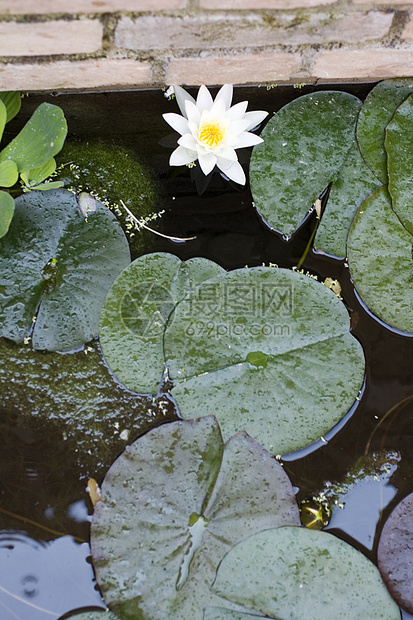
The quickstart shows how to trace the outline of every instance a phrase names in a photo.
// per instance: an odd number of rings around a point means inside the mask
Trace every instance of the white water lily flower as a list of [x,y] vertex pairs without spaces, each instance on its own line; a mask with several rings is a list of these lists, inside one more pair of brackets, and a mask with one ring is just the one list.
[[245,175],[236,153],[236,149],[255,145],[263,141],[260,137],[248,131],[259,125],[269,113],[262,111],[246,112],[248,101],[241,102],[231,107],[233,88],[231,84],[225,84],[219,91],[214,101],[206,86],[200,87],[196,100],[182,88],[178,86],[173,87],[178,104],[183,116],[173,113],[167,113],[162,116],[168,124],[182,136],[178,140],[178,146],[172,154],[169,162],[171,166],[187,165],[198,160],[202,171],[206,176],[217,166],[228,178],[242,185],[246,182]]

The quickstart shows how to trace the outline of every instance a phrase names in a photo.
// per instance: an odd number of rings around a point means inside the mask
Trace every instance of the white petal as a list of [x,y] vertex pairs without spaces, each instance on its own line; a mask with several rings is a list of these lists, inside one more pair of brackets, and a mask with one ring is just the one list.
[[185,103],[186,101],[190,101],[194,103],[195,105],[195,99],[181,87],[179,86],[173,86],[177,102],[182,114],[186,117],[186,112]]
[[225,105],[225,101],[223,99],[219,99],[217,98],[214,103],[210,111],[210,114],[212,118],[216,121],[220,121],[222,119],[226,116],[226,112],[227,110]]
[[163,116],[164,120],[176,131],[182,135],[188,132],[188,122],[186,118],[177,114],[173,113],[164,113]]
[[196,151],[196,148],[197,144],[195,138],[189,133],[188,133],[180,137],[177,143],[181,146],[192,151]]
[[248,105],[248,101],[244,101],[237,104],[233,106],[227,111],[226,116],[230,118],[232,121],[241,120],[243,117],[246,111]]
[[172,166],[178,166],[185,165],[194,161],[197,159],[197,153],[188,151],[188,150],[181,146],[178,146],[178,148],[174,150],[170,157],[169,164]]
[[261,111],[250,111],[252,112],[248,112],[244,115],[244,119],[248,120],[249,122],[249,126],[248,124],[247,130],[253,129],[259,125],[267,116],[269,112]]
[[201,112],[205,109],[210,110],[213,104],[213,100],[211,95],[206,86],[202,85],[199,90],[197,97],[196,104],[198,108]]
[[185,105],[186,107],[186,114],[189,123],[195,123],[199,125],[201,118],[201,114],[196,104],[189,101],[186,101]]
[[224,173],[227,177],[235,182],[245,186],[246,180],[245,174],[241,165],[237,161],[232,163],[232,165],[228,168],[223,169],[218,165],[218,166]]
[[[244,132],[237,137],[237,141],[233,148],[243,148],[256,145],[263,142],[263,139],[255,134],[248,132]],[[180,143],[181,138],[178,142]]]
[[238,136],[245,131],[246,131],[248,126],[249,126],[249,122],[247,120],[241,119],[243,120],[237,120],[232,122],[230,126],[230,130],[232,135],[234,136]]
[[230,165],[232,161],[237,161],[238,159],[236,152],[235,152],[234,148],[228,147],[223,147],[216,151],[217,158],[219,162],[220,159],[226,160],[228,161],[228,165]]
[[230,84],[226,84],[221,87],[221,88],[217,94],[215,101],[219,100],[217,99],[221,99],[224,101],[226,110],[230,108],[232,100],[233,94],[233,86]]
[[215,166],[217,162],[217,160],[216,156],[212,153],[208,152],[207,154],[203,155],[199,155],[198,159],[202,172],[206,175],[207,175],[212,171]]

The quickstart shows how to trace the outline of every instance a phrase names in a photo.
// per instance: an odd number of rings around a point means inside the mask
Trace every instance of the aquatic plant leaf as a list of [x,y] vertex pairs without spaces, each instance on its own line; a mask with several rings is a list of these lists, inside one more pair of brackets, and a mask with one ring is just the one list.
[[210,590],[218,564],[227,551],[251,533],[288,524],[298,525],[298,511],[292,486],[281,465],[261,446],[244,433],[237,434],[224,446],[217,420],[211,416],[196,420],[172,422],[153,429],[129,446],[111,467],[102,484],[102,499],[96,504],[91,529],[92,556],[98,582],[106,602],[122,620],[141,618],[180,620],[187,618],[202,620],[204,607],[215,606],[245,610],[216,598]]
[[67,133],[67,124],[62,110],[57,106],[43,102],[35,111],[32,116],[17,136],[0,152],[0,162],[5,161],[10,159],[15,162],[20,172],[36,167],[42,166],[61,150]]
[[349,317],[345,307],[332,291],[313,279],[291,270],[262,267],[240,269],[217,276],[196,287],[176,308],[173,321],[167,327],[165,334],[165,357],[170,376],[174,383],[172,392],[183,418],[213,414],[217,416],[225,440],[241,429],[247,432],[274,454],[281,454],[299,449],[318,439],[334,426],[351,407],[362,385],[364,374],[364,357],[361,345],[349,334]]
[[412,250],[413,237],[403,226],[392,208],[390,197],[384,185],[375,191],[361,206],[353,222],[348,239],[348,257],[351,276],[358,292],[364,302],[373,313],[388,325],[406,332],[413,332],[413,301],[411,280],[413,271]]
[[154,253],[140,257],[130,264],[115,281],[108,294],[101,314],[99,331],[101,344],[107,362],[119,380],[134,391],[155,394],[159,388],[165,363],[163,345],[163,337],[166,324],[177,303],[197,284],[224,271],[220,266],[213,262],[202,258],[194,258],[182,263],[175,255],[164,253]]
[[[33,168],[25,171],[21,173],[21,177],[26,186],[34,189],[38,188],[34,186],[38,185],[48,177],[54,173],[56,169],[56,162],[54,158],[52,158],[43,165],[39,167]],[[63,186],[63,182],[59,182],[59,187]]]
[[79,346],[97,335],[99,315],[107,291],[118,274],[131,261],[127,241],[112,213],[102,205],[85,220],[79,212],[75,195],[63,190],[52,190],[48,192],[31,192],[16,199],[15,213],[8,233],[0,242],[0,334],[20,344],[30,334],[33,317],[37,316],[31,335],[34,349],[66,350]]
[[0,92],[0,99],[6,107],[7,115],[6,123],[13,119],[20,110],[21,106],[21,96],[19,92],[15,91],[9,91],[5,92]]
[[16,164],[13,161],[9,160],[0,163],[0,187],[11,187],[17,182],[18,178],[18,172]]
[[361,104],[359,99],[347,93],[332,91],[326,91],[313,94],[305,95],[289,103],[272,117],[260,135],[265,141],[254,147],[251,158],[250,169],[250,183],[255,205],[269,225],[286,234],[291,234],[298,226],[316,199],[337,175],[354,140],[357,117]]
[[2,138],[6,122],[7,122],[7,111],[6,107],[2,101],[0,99],[0,140]]
[[14,200],[9,193],[4,191],[0,191],[0,238],[6,234],[8,230],[13,217],[15,206]]
[[366,97],[359,115],[356,131],[357,139],[364,159],[373,172],[382,183],[387,183],[388,179],[387,172],[387,158],[384,144],[385,140],[385,131],[388,124],[392,119],[394,113],[399,106],[412,92],[413,86],[413,80],[406,78],[397,78],[383,81],[374,87]]
[[347,239],[351,224],[358,209],[364,200],[381,184],[365,163],[361,155],[356,141],[354,141],[339,172],[332,185],[325,211],[317,229],[314,246],[334,256],[343,257],[347,256]]
[[322,620],[341,619],[363,620],[369,618],[388,620],[399,620],[400,614],[398,607],[392,600],[386,589],[374,564],[361,553],[347,543],[328,533],[300,527],[284,527],[255,534],[240,543],[225,556],[219,567],[213,589],[219,596],[242,605],[247,605],[251,608],[271,618],[293,618],[297,620],[307,620],[311,608],[311,617]]
[[399,107],[395,112],[391,122],[387,126],[386,130],[385,147],[387,154],[387,163],[389,179],[388,189],[392,200],[392,207],[407,230],[413,235],[413,201],[412,197],[413,187],[413,158],[411,137],[413,130],[413,94],[409,96]]
[[413,615],[413,593],[411,576],[413,571],[413,492],[400,502],[391,513],[382,530],[378,547],[378,566],[383,579],[393,598],[401,608]]

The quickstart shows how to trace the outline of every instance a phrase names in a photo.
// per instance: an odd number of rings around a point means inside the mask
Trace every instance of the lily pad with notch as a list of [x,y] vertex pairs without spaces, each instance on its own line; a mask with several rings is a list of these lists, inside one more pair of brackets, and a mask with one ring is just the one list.
[[132,262],[129,267],[122,272],[109,291],[100,318],[100,339],[105,357],[114,374],[130,389],[139,392],[156,394],[160,385],[165,362],[163,347],[164,330],[177,303],[197,284],[225,271],[214,262],[201,258],[196,258],[183,262],[174,255],[165,253],[153,253],[141,257]]
[[256,207],[269,225],[288,235],[293,233],[317,198],[337,176],[355,139],[355,128],[359,111],[362,105],[359,99],[347,93],[335,91],[325,91],[302,96],[286,105],[270,119],[261,134],[264,142],[254,147],[251,158],[250,169],[250,177],[251,189]]
[[247,611],[244,607],[221,601],[210,591],[218,564],[228,550],[253,532],[299,523],[298,509],[291,484],[283,468],[265,449],[244,433],[239,433],[224,445],[218,423],[212,415],[196,420],[172,422],[153,429],[129,446],[111,467],[102,485],[102,499],[96,504],[91,529],[92,556],[98,582],[106,602],[122,620],[134,620],[138,618],[180,620],[187,618],[202,620],[204,608],[210,605]]
[[171,390],[183,418],[187,419],[195,412],[199,415],[217,415],[225,440],[243,429],[274,454],[282,454],[299,449],[317,440],[338,423],[354,403],[364,378],[364,357],[361,345],[349,332],[349,317],[345,306],[332,291],[313,279],[294,271],[267,267],[240,269],[217,276],[199,285],[176,308],[173,322],[166,327],[164,342],[166,363],[174,386]]
[[382,186],[375,191],[361,206],[354,220],[348,239],[348,257],[351,276],[357,291],[364,302],[375,315],[392,327],[407,332],[413,332],[413,302],[412,288],[413,268],[412,251],[413,237],[402,224],[392,208],[391,200],[386,187]]
[[129,247],[124,234],[112,213],[101,204],[96,203],[96,210],[86,219],[81,215],[75,195],[63,190],[51,190],[47,192],[32,192],[16,198],[16,209],[9,231],[0,241],[0,335],[20,344],[30,335],[35,349],[66,350],[74,348],[90,340],[97,335],[99,315],[107,291],[118,274],[130,261]]
[[376,85],[367,96],[364,102],[358,118],[356,133],[361,152],[366,163],[382,183],[388,183],[387,164],[387,158],[385,146],[385,136],[386,128],[392,119],[396,110],[409,96],[413,90],[413,80],[404,78],[396,78],[383,81]]
[[[246,606],[267,618],[293,618],[297,620],[307,620],[311,608],[311,617],[321,620],[340,619],[364,620],[370,618],[385,620],[400,620],[400,611],[386,590],[376,566],[361,553],[344,541],[328,533],[300,527],[287,526],[255,534],[238,544],[225,556],[218,569],[213,588],[218,595],[229,601]],[[218,616],[213,619],[224,620],[225,616]]]

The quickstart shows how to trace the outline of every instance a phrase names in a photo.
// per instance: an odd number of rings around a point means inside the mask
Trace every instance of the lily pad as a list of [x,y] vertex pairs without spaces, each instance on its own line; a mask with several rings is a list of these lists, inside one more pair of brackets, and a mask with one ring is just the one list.
[[197,284],[225,271],[214,262],[201,258],[194,258],[182,263],[175,255],[164,253],[155,253],[143,256],[135,260],[117,279],[108,293],[100,318],[100,339],[105,357],[113,372],[124,384],[134,391],[155,394],[158,390],[161,380],[165,362],[163,347],[163,336],[166,324],[177,303]]
[[382,183],[387,183],[388,179],[387,172],[387,158],[384,144],[385,140],[385,131],[388,124],[392,119],[394,113],[399,106],[412,92],[413,81],[405,78],[397,78],[381,82],[370,91],[364,103],[359,115],[356,132],[361,152],[367,164]]
[[347,253],[347,239],[351,224],[358,209],[364,200],[381,184],[365,163],[362,157],[357,143],[354,141],[338,174],[332,185],[326,208],[317,230],[314,245],[325,252],[338,257],[345,257]]
[[[126,238],[111,212],[102,205],[98,204],[95,212],[86,219],[81,215],[75,195],[63,190],[52,190],[48,192],[33,192],[20,196],[16,201],[15,213],[8,234],[0,240],[0,334],[20,344],[31,334],[34,349],[66,350],[79,346],[97,335],[99,315],[107,291],[118,274],[130,261],[129,249]],[[32,322],[36,315],[35,323],[32,330]]]
[[216,606],[245,611],[243,607],[228,604],[214,596],[210,588],[214,580],[216,568],[226,552],[252,532],[298,523],[298,510],[291,484],[281,465],[263,448],[244,433],[237,434],[224,446],[217,420],[212,416],[196,420],[172,422],[153,429],[129,446],[111,467],[102,485],[102,499],[96,504],[91,529],[92,556],[98,582],[107,603],[122,620],[145,618],[164,620],[202,619],[205,606]]
[[386,132],[385,146],[388,158],[387,162],[389,178],[388,190],[391,196],[393,208],[402,223],[409,232],[413,235],[413,201],[412,197],[413,187],[413,155],[412,150],[413,118],[413,95],[410,95],[399,107],[395,112],[392,121],[387,125]]
[[72,615],[64,616],[68,620],[72,618],[74,620],[119,620],[118,616],[110,611],[106,610],[100,611],[94,611],[84,612]]
[[348,256],[351,275],[357,290],[364,302],[373,313],[390,326],[406,332],[413,332],[412,276],[413,272],[412,249],[413,237],[403,226],[392,208],[390,197],[385,186],[377,189],[361,206],[352,225],[348,240]]
[[311,609],[311,617],[321,620],[341,619],[364,620],[368,618],[387,620],[400,620],[400,612],[388,593],[374,564],[362,554],[345,542],[325,532],[294,527],[282,527],[253,535],[239,544],[225,556],[219,567],[213,589],[218,595],[238,604],[245,605],[269,618],[293,618],[297,620],[307,620]]
[[349,318],[346,308],[333,292],[313,279],[293,271],[266,267],[251,268],[244,268],[217,276],[196,287],[188,297],[177,305],[172,323],[167,326],[164,343],[168,369],[174,384],[172,393],[177,402],[182,417],[213,414],[218,417],[225,440],[242,429],[276,455],[296,450],[310,444],[331,429],[347,412],[353,403],[362,385],[364,373],[364,357],[361,345],[349,334]]
[[337,175],[354,141],[357,117],[362,104],[359,99],[347,93],[332,91],[325,91],[314,94],[305,95],[289,103],[273,116],[261,133],[264,142],[254,147],[251,158],[250,169],[250,182],[255,205],[269,225],[286,234],[291,234],[298,226],[316,199]]
[[386,522],[381,533],[378,549],[378,565],[383,579],[394,600],[408,613],[413,614],[413,588],[412,584],[413,562],[413,492],[397,505]]

